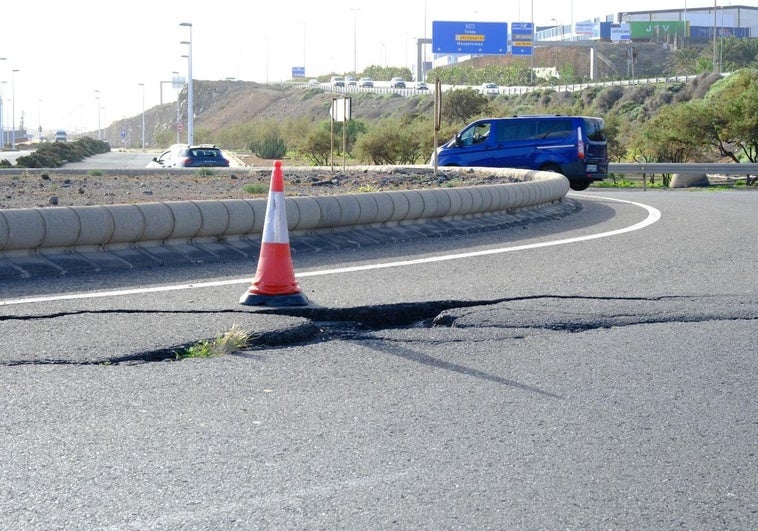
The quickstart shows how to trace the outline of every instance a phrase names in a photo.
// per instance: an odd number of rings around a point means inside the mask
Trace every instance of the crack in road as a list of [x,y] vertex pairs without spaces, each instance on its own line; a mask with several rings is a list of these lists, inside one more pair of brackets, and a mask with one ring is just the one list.
[[[371,334],[375,331],[414,328],[467,328],[538,329],[576,333],[613,327],[680,322],[687,323],[697,322],[758,319],[751,300],[743,311],[735,310],[730,316],[718,311],[691,310],[687,312],[677,308],[649,308],[644,305],[663,303],[692,303],[709,297],[682,296],[628,297],[560,295],[539,295],[481,300],[445,300],[338,308],[311,306],[299,307],[261,308],[259,313],[264,314],[303,318],[305,322],[278,330],[251,334],[245,352],[336,340],[368,340],[389,342],[393,340]],[[2,365],[93,365],[156,362],[177,359],[177,353],[205,340],[201,338],[191,343],[101,360],[8,360]],[[177,310],[109,309],[105,310],[86,310],[45,314],[0,316],[0,321],[34,321],[82,315],[186,315],[251,314],[248,310]],[[643,305],[638,311],[617,311],[603,314],[603,306],[613,309],[614,305]],[[571,307],[589,301],[597,303],[592,309]],[[509,313],[507,322],[502,317],[502,313]],[[513,339],[524,338],[521,333]]]

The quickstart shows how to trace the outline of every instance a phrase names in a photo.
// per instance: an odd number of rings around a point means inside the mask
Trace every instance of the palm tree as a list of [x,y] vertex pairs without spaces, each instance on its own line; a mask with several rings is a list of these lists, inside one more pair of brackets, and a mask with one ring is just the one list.
[[690,48],[681,48],[675,51],[671,54],[667,63],[667,68],[672,75],[690,75],[698,73],[698,59],[701,53],[699,49],[688,47]]

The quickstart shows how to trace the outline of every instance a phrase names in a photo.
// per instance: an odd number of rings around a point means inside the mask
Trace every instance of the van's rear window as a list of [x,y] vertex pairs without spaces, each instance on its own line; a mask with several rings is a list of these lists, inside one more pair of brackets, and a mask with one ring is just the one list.
[[604,128],[604,121],[600,119],[584,118],[584,128],[587,136],[589,140],[594,141],[606,141],[606,136]]

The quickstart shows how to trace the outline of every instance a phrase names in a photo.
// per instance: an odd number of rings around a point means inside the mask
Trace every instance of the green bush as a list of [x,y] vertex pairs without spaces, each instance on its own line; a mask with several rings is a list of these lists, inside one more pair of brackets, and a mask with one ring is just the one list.
[[110,151],[110,146],[105,142],[92,139],[88,137],[84,137],[76,141],[68,142],[42,143],[31,155],[19,157],[16,162],[16,166],[30,168],[52,168],[59,167],[66,161],[71,162],[80,161],[89,156]]
[[422,155],[422,139],[414,133],[414,128],[399,126],[393,119],[382,123],[360,137],[356,143],[357,156],[363,161],[381,165],[404,164],[415,164]]
[[263,159],[281,159],[286,155],[287,149],[286,144],[282,138],[278,136],[268,136],[260,142],[252,142],[250,146],[251,151],[255,153],[259,157]]

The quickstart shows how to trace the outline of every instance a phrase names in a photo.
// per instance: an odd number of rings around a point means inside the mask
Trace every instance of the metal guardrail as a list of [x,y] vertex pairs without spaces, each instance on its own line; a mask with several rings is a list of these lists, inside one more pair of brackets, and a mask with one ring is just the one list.
[[626,173],[631,174],[695,174],[699,173],[708,174],[739,175],[758,175],[758,163],[646,163],[609,163],[609,173],[620,174]]
[[[695,75],[688,75],[684,76],[677,76],[599,81],[571,84],[542,85],[530,86],[500,86],[498,94],[509,95],[518,95],[540,90],[553,90],[557,92],[574,92],[593,87],[628,86],[679,82],[686,83],[698,76]],[[374,87],[368,88],[353,86],[337,87],[327,83],[321,83],[317,86],[325,91],[345,94],[361,92],[370,92],[382,94],[396,93],[407,97],[417,95],[434,93],[430,90],[416,91],[414,82],[409,82],[406,89],[389,88],[384,81],[376,81]],[[479,91],[480,86],[442,84],[442,92],[450,90],[468,88]],[[730,73],[722,73],[721,76],[726,76]]]

